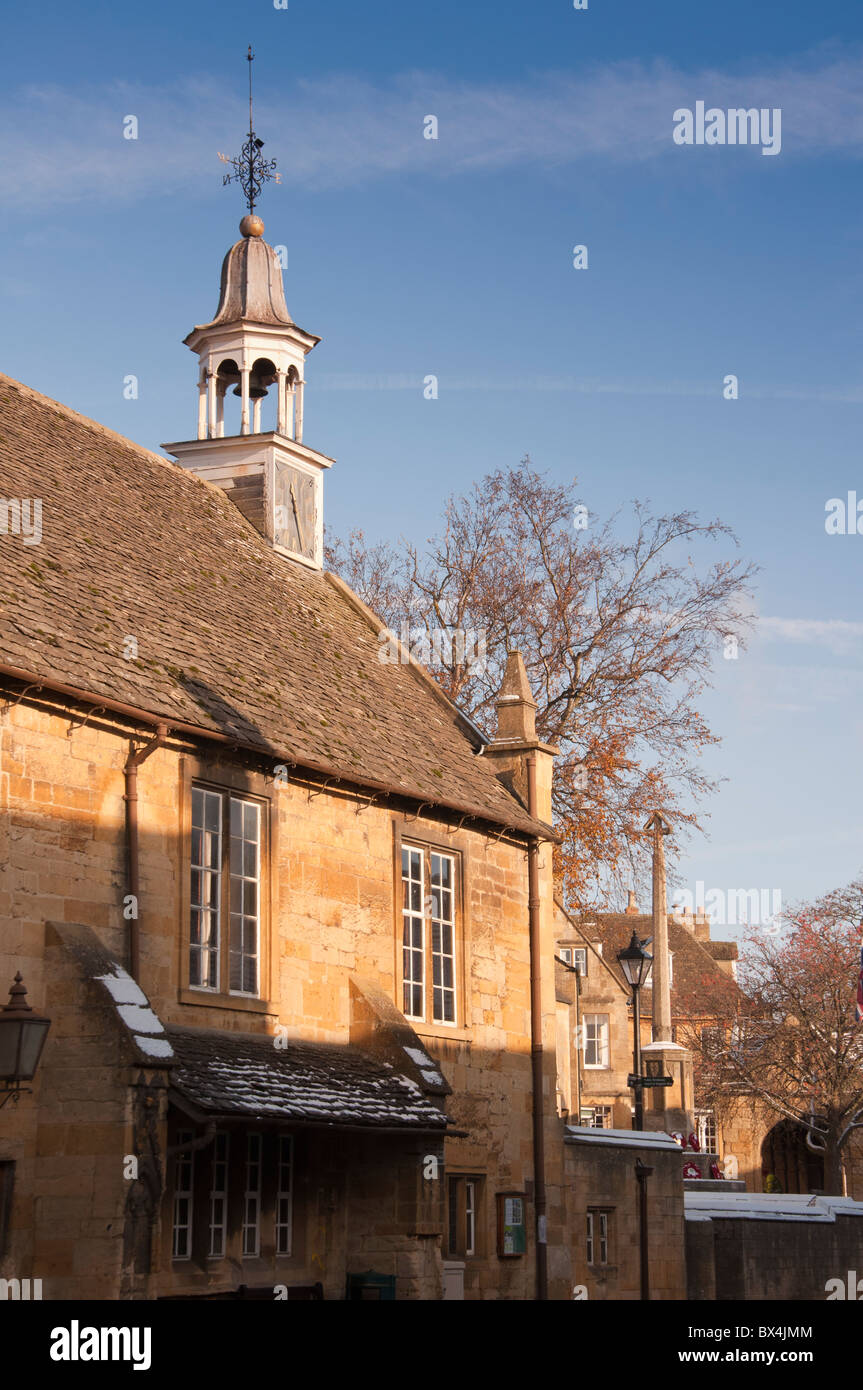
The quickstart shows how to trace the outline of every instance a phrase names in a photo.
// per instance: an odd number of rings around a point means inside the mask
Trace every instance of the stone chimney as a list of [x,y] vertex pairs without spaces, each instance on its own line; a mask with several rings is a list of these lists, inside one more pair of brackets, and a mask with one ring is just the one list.
[[539,741],[536,730],[536,703],[533,696],[521,652],[510,650],[496,703],[497,733],[491,743],[486,746],[483,755],[494,764],[498,777],[528,807],[527,778],[527,757],[532,753],[536,759],[537,787],[537,816],[550,825],[552,818],[551,796],[553,759],[558,749]]
[[639,915],[639,908],[637,902],[635,890],[630,889],[628,892],[628,900],[624,915]]
[[710,917],[702,909],[694,912],[693,925],[693,930],[697,941],[702,942],[710,940]]

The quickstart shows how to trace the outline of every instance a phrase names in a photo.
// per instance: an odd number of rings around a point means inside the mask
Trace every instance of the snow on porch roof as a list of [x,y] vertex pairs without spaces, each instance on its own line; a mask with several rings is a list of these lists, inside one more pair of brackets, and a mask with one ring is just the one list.
[[680,1152],[680,1146],[669,1134],[659,1131],[636,1131],[629,1129],[595,1129],[591,1127],[567,1125],[566,1130],[566,1142],[575,1142],[622,1147],[632,1147],[642,1149],[668,1149]]
[[171,1077],[172,1086],[193,1105],[210,1116],[235,1117],[334,1128],[397,1129],[416,1132],[445,1131],[448,1118],[413,1079],[396,1071],[390,1064],[373,1059],[355,1047],[288,1040],[284,1048],[278,1047],[276,1038],[169,1026],[167,1030],[178,1063]]

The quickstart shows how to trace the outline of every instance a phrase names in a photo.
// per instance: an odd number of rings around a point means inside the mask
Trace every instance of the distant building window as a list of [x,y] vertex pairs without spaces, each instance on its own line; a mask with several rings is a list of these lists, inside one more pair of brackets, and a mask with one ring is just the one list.
[[189,977],[190,988],[225,993],[258,996],[260,987],[262,803],[200,786],[192,787]]
[[674,978],[673,965],[674,957],[673,952],[668,952],[668,980],[669,988],[673,988]]
[[557,953],[559,959],[576,969],[581,976],[585,976],[587,972],[587,947],[559,947]]
[[603,1129],[611,1129],[613,1116],[612,1107],[607,1105],[597,1105],[582,1108],[580,1112],[580,1122],[581,1126]]
[[404,844],[402,848],[402,1006],[406,1017],[446,1024],[456,1023],[456,858],[421,846]]
[[702,1152],[711,1153],[717,1153],[717,1127],[714,1113],[710,1110],[696,1113],[697,1135],[699,1146]]
[[607,1209],[595,1208],[588,1208],[586,1216],[586,1236],[587,1264],[594,1266],[606,1266],[609,1262],[609,1229],[611,1212]]
[[723,1049],[725,1041],[724,1029],[716,1026],[710,1026],[701,1028],[700,1035],[701,1047],[710,1058],[715,1055]]
[[193,1140],[193,1131],[183,1130],[177,1134],[177,1143],[180,1148],[175,1161],[173,1224],[173,1259],[183,1260],[191,1258],[194,1163],[194,1151],[187,1147]]
[[607,1014],[586,1014],[584,1018],[584,1064],[586,1068],[607,1068],[609,1064],[609,1019]]

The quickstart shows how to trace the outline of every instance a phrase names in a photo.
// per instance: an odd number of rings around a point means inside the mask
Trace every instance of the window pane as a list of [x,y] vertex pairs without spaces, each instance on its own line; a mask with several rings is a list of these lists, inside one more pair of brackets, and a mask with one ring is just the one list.
[[189,976],[192,987],[214,989],[218,987],[221,847],[221,796],[206,789],[195,787],[192,792],[192,818],[190,896],[190,935]]
[[454,861],[448,856],[431,853],[432,896],[432,924],[431,933],[433,976],[433,1019],[438,1022],[455,1022],[455,989],[453,911],[454,896],[450,886],[454,880]]
[[231,797],[231,838],[230,861],[231,894],[229,988],[233,992],[255,995],[259,992],[260,858],[260,808],[257,803]]
[[279,1136],[278,1185],[276,1207],[276,1243],[277,1253],[281,1255],[290,1255],[292,1246],[292,1187],[293,1165],[293,1141],[291,1136]]
[[403,898],[403,1010],[408,1017],[424,1018],[423,995],[425,973],[424,958],[424,922],[422,914],[423,879],[423,861],[418,851],[402,847]]

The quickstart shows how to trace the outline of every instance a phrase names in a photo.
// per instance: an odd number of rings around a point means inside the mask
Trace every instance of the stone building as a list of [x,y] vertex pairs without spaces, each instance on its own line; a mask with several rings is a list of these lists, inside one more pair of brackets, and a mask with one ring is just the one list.
[[[572,991],[573,974],[555,958],[551,794],[554,750],[536,738],[534,702],[520,655],[511,652],[497,702],[497,732],[486,738],[346,585],[323,569],[324,482],[334,461],[306,443],[306,358],[319,342],[289,315],[277,256],[251,214],[224,260],[217,313],[184,340],[198,358],[197,434],[157,455],[7,377],[0,376],[1,488],[7,524],[0,540],[0,981],[23,975],[29,999],[52,1023],[33,1087],[0,1110],[0,1280],[41,1279],[44,1298],[565,1299],[589,1283],[596,1296],[638,1297],[637,1161],[658,1152],[651,1237],[658,1261],[652,1297],[678,1297],[683,1286],[683,1194],[674,1163],[655,1136],[633,1136],[620,1076],[609,1089],[558,1047],[560,996]],[[592,1010],[627,1008],[613,977],[593,944]],[[602,1154],[570,1123],[587,1103],[597,1113],[612,1105]]]
[[[513,653],[500,696],[498,737],[488,741],[347,587],[322,569],[323,479],[332,462],[303,441],[304,358],[319,340],[298,328],[287,311],[279,266],[254,218],[225,258],[217,316],[186,339],[200,359],[198,435],[159,457],[8,378],[0,378],[4,496],[42,502],[41,543],[4,535],[0,739],[0,978],[22,973],[31,999],[53,1022],[32,1093],[0,1114],[0,1166],[5,1192],[0,1275],[42,1278],[46,1297],[212,1296],[283,1286],[294,1297],[442,1297],[533,1298],[547,1276],[552,1297],[572,1296],[562,1200],[563,1128],[556,1111],[550,801],[552,750],[537,741],[523,663]],[[241,401],[236,426],[225,418],[234,385]],[[549,1263],[536,1233],[548,1231],[558,1253]],[[273,429],[262,414],[276,396]]]

